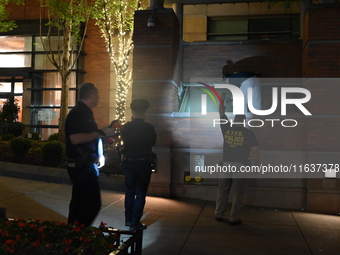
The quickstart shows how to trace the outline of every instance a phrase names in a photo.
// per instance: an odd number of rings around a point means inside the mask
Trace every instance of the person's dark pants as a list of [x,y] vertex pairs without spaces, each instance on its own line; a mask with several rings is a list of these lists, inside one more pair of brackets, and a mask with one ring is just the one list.
[[127,161],[125,164],[125,181],[126,185],[125,198],[125,213],[126,221],[131,223],[132,226],[138,224],[143,214],[143,210],[145,205],[145,200],[148,188],[150,182],[151,174],[150,164],[146,163],[142,161]]
[[72,191],[72,196],[69,208],[68,224],[72,224],[77,222],[79,224],[83,224],[86,226],[90,226],[93,222],[100,210],[101,206],[101,197],[99,184],[98,179],[98,169],[96,164],[86,164],[81,168],[68,168],[68,173],[73,184]]

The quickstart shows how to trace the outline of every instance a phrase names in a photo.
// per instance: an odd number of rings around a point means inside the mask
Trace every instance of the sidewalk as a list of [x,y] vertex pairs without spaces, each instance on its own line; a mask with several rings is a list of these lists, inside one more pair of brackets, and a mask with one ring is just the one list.
[[[148,196],[143,221],[149,227],[144,231],[143,246],[143,255],[153,255],[157,254],[166,255],[225,255],[314,255],[318,254],[327,255],[340,255],[340,217],[336,216],[315,214],[302,212],[283,211],[267,208],[245,206],[242,211],[243,224],[239,226],[231,226],[226,223],[216,222],[214,218],[214,203],[209,201],[182,199],[168,199]],[[67,221],[68,206],[71,194],[71,185],[34,181],[0,176],[0,207],[7,207],[7,217],[14,218],[36,218],[63,221]],[[102,209],[93,225],[98,227],[100,222],[104,222],[115,228],[126,229],[124,225],[124,193],[102,190]]]

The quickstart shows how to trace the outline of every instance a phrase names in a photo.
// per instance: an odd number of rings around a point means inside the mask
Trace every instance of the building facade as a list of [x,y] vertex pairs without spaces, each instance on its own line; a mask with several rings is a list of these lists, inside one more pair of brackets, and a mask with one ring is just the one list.
[[[262,107],[270,107],[274,84],[265,80],[271,78],[289,78],[291,83],[280,87],[298,86],[309,90],[313,96],[306,106],[313,116],[305,116],[296,108],[289,108],[286,119],[295,119],[299,124],[292,129],[280,125],[273,127],[267,122],[260,128],[253,128],[260,142],[262,151],[261,160],[263,164],[282,165],[339,164],[339,99],[337,78],[339,74],[338,56],[340,51],[338,15],[340,7],[337,3],[319,4],[307,3],[290,7],[288,10],[278,4],[269,9],[266,3],[253,1],[230,3],[226,1],[165,1],[165,8],[151,8],[135,13],[133,68],[133,84],[131,98],[146,98],[152,103],[146,120],[155,125],[158,136],[158,141],[155,149],[158,155],[158,171],[152,178],[150,193],[154,195],[188,197],[215,200],[218,182],[216,178],[203,178],[190,174],[191,157],[201,157],[206,165],[221,159],[222,145],[222,135],[210,124],[193,117],[194,100],[193,91],[197,81],[210,82],[214,80],[222,82],[223,68],[233,71],[247,70],[255,72],[265,81],[262,88]],[[36,1],[27,0],[25,6],[15,6],[10,18],[18,21],[18,29],[1,35],[0,68],[0,83],[6,85],[6,90],[0,90],[0,97],[5,98],[13,95],[19,99],[22,106],[22,120],[31,131],[38,131],[44,136],[55,131],[58,121],[58,101],[60,97],[60,81],[36,42],[39,12]],[[332,213],[339,213],[340,185],[337,178],[327,178],[322,174],[316,178],[261,178],[249,180],[245,200],[246,204]],[[97,83],[101,99],[94,112],[101,127],[114,118],[114,74],[111,70],[109,57],[97,27],[91,22],[88,29],[82,56],[72,74],[70,106],[75,105],[77,88],[83,81]],[[276,112],[269,117],[283,121],[282,116]],[[211,100],[207,110],[214,113],[216,108]],[[154,17],[155,24],[151,27],[147,25],[149,17]],[[320,82],[313,79],[301,82],[301,78],[325,78]],[[13,64],[8,60],[18,56],[20,60]],[[255,118],[265,122],[264,116]],[[299,78],[298,85],[294,79]]]

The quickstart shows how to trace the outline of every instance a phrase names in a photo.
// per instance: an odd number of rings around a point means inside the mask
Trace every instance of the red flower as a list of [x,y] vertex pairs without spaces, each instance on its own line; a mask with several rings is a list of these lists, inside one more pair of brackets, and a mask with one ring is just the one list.
[[17,233],[16,238],[17,241],[20,240],[20,235],[18,234]]
[[105,227],[107,224],[103,222],[101,222],[100,225],[100,227]]
[[33,244],[34,247],[36,247],[40,245],[40,240],[36,240]]
[[7,249],[10,253],[14,253],[16,251],[14,249],[8,248]]
[[8,245],[12,244],[13,240],[9,240],[11,239],[5,241],[6,246],[7,245]]
[[81,227],[76,227],[73,229],[76,233],[77,232],[81,231]]
[[26,224],[22,222],[19,222],[18,225],[20,227],[25,227]]
[[65,242],[63,243],[68,244],[72,244],[73,240],[72,239],[68,239],[63,241]]

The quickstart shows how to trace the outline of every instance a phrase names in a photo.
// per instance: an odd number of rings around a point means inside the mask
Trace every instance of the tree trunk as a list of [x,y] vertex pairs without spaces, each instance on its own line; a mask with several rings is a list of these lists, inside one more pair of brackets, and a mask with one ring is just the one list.
[[120,120],[123,124],[126,120],[126,100],[128,91],[131,84],[131,69],[128,64],[128,56],[124,56],[124,59],[120,65],[116,65],[115,72],[116,70],[116,103],[117,101],[116,108],[116,119]]
[[59,136],[58,134],[59,141],[65,142],[65,128],[64,130],[65,125],[66,117],[68,113],[68,109],[69,93],[68,76],[62,78],[62,86],[61,99],[60,112],[58,132]]
[[66,117],[68,113],[69,91],[69,82],[71,55],[70,57],[71,43],[71,23],[68,19],[64,27],[65,32],[64,35],[64,47],[61,61],[62,61],[61,65],[60,72],[62,79],[61,103],[60,107],[59,130],[59,135],[58,137],[60,141],[64,142],[65,140],[65,128],[64,130]]

